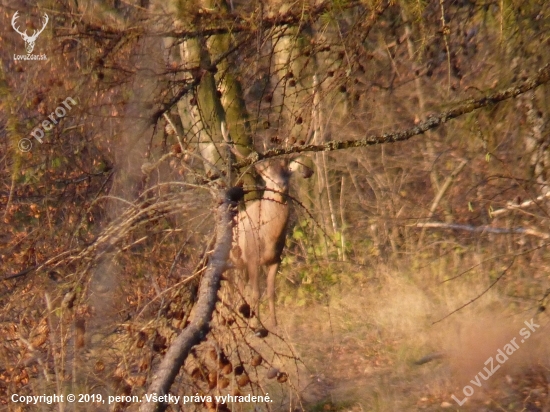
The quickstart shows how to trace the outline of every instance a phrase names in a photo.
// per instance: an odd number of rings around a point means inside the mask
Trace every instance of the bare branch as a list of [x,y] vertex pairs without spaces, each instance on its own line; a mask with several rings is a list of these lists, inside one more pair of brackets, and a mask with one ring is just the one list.
[[[420,135],[429,130],[434,129],[450,120],[484,107],[514,98],[526,92],[534,89],[550,81],[550,64],[538,70],[537,74],[514,86],[491,93],[486,96],[476,99],[469,99],[458,104],[452,109],[431,116],[414,127],[401,131],[379,135],[369,136],[362,139],[342,141],[330,141],[317,145],[313,144],[297,145],[286,148],[279,148],[270,150],[264,153],[258,153],[258,160],[296,153],[333,151],[391,143],[406,141],[415,136]],[[250,165],[253,159],[246,159],[239,162],[235,166],[239,168]]]
[[524,209],[541,201],[545,199],[550,197],[550,192],[539,196],[537,198],[525,201],[520,204],[514,204],[510,202],[503,208],[490,212],[491,217],[499,216],[508,212],[512,210],[520,209]]

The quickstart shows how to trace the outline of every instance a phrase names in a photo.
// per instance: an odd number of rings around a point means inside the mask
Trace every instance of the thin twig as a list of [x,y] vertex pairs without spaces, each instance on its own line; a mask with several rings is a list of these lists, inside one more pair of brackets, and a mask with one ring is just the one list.
[[460,306],[443,317],[438,320],[433,322],[432,325],[440,322],[449,317],[455,313],[468,306],[476,301],[486,294],[509,270],[515,262],[515,255],[511,262],[503,271],[487,288],[474,298],[468,302]]

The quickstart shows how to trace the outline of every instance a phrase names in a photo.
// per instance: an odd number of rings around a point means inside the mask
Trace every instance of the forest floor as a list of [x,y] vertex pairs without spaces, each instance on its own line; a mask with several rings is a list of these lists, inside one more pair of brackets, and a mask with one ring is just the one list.
[[[510,297],[533,279],[522,281],[520,276],[505,284],[501,289],[493,288],[476,301],[447,317],[455,309],[469,302],[486,289],[487,279],[475,274],[443,284],[437,270],[412,275],[381,270],[363,283],[355,276],[345,276],[325,294],[325,302],[306,303],[298,307],[290,302],[279,308],[282,335],[289,341],[303,363],[297,383],[307,410],[318,411],[402,411],[406,410],[527,411],[550,411],[550,349],[547,344],[549,316],[534,302],[522,302]],[[509,353],[505,359],[499,350]]]

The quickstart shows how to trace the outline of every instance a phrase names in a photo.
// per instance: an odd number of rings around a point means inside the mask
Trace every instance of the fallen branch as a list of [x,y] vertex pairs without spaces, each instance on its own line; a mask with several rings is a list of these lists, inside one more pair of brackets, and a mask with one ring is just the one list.
[[523,202],[519,204],[514,204],[510,202],[503,208],[490,212],[490,216],[493,217],[501,215],[513,210],[519,209],[523,209],[535,204],[547,198],[550,198],[550,192],[539,196],[535,199],[528,200]]
[[538,231],[528,228],[497,228],[485,225],[481,226],[476,226],[461,224],[456,224],[440,222],[427,222],[425,223],[418,223],[413,226],[414,227],[425,229],[426,228],[439,228],[455,230],[462,230],[472,232],[477,232],[497,234],[522,234],[534,236],[544,239],[550,239],[550,234]]

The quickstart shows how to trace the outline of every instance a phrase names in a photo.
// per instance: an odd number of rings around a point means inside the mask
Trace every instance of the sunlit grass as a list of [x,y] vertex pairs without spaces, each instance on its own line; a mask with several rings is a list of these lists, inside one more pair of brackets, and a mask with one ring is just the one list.
[[[519,302],[507,295],[506,290],[521,288],[518,282],[529,283],[529,279],[512,279],[494,287],[473,303],[447,317],[454,310],[469,302],[484,291],[492,281],[489,275],[480,270],[474,270],[452,281],[441,283],[461,271],[454,264],[454,258],[444,262],[435,262],[422,268],[378,270],[375,275],[366,271],[361,283],[356,274],[341,273],[336,285],[319,285],[324,299],[302,297],[309,303],[295,304],[288,298],[279,310],[284,329],[307,367],[307,383],[302,388],[304,398],[310,401],[312,410],[370,410],[381,411],[425,409],[434,410],[458,408],[451,395],[463,400],[462,388],[486,366],[484,362],[513,338],[518,336],[524,322],[536,316],[536,306],[531,302]],[[540,364],[548,370],[549,353],[544,344],[546,317],[538,317],[541,328],[499,370],[478,388],[462,409],[475,410],[481,404],[491,405],[493,397],[511,393],[516,401],[520,395],[515,379]],[[435,353],[442,354],[422,365],[415,365],[416,361]],[[288,290],[284,285],[279,292]]]

